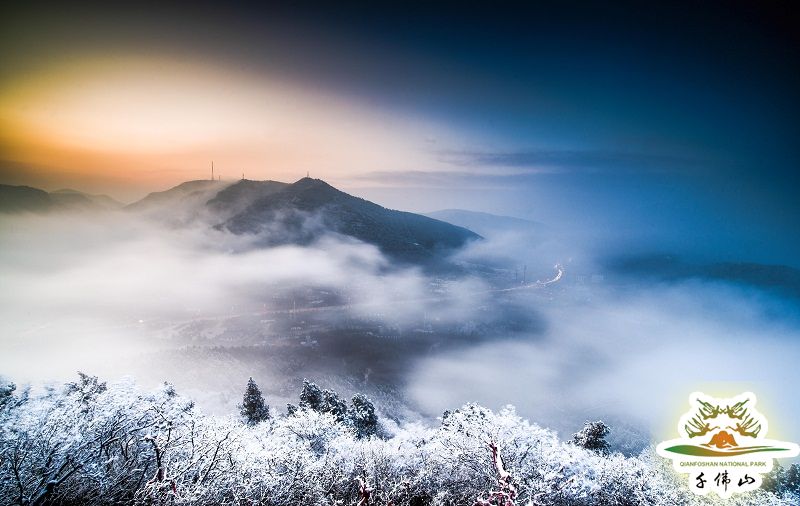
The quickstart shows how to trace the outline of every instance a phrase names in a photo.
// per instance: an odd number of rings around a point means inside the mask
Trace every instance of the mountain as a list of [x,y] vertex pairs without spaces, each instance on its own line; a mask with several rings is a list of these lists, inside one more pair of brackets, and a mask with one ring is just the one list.
[[518,218],[458,209],[447,209],[424,214],[426,216],[466,228],[486,237],[509,232],[529,234],[543,233],[546,229],[545,224]]
[[106,195],[97,195],[89,194],[70,189],[63,189],[50,192],[51,198],[59,205],[70,207],[82,207],[88,209],[94,209],[98,208],[107,209],[119,209],[125,206],[124,204]]
[[269,186],[269,193],[258,198],[240,212],[217,226],[236,234],[260,234],[264,243],[272,245],[286,243],[306,244],[326,233],[335,232],[376,246],[387,255],[404,260],[417,261],[432,259],[462,246],[481,237],[470,230],[432,218],[412,213],[387,209],[376,204],[343,192],[318,179],[304,178],[294,183],[281,187]]
[[26,186],[0,185],[0,212],[9,213],[29,212],[40,213],[57,210],[61,211],[68,210],[78,210],[119,209],[122,204],[105,195],[92,195],[72,190],[64,189],[48,193],[43,190]]
[[277,193],[285,189],[290,185],[286,183],[268,180],[266,181],[257,181],[243,179],[221,190],[211,199],[206,203],[210,208],[218,213],[226,213],[231,217],[243,211],[255,201],[260,198]]
[[126,208],[130,211],[145,212],[164,222],[178,225],[198,220],[206,222],[218,230],[225,230],[238,235],[253,235],[258,245],[269,246],[288,244],[309,244],[323,236],[332,233],[353,238],[376,246],[384,253],[394,258],[417,262],[437,259],[473,240],[480,239],[479,235],[465,228],[417,214],[387,209],[366,200],[349,195],[318,179],[304,178],[292,184],[274,181],[255,181],[243,179],[234,183],[208,180],[190,181],[165,191],[153,193]]
[[150,193],[142,199],[126,206],[126,209],[138,211],[149,211],[167,208],[173,208],[178,205],[205,204],[209,198],[213,198],[216,193],[231,183],[214,180],[194,180],[182,183],[174,187],[164,191]]
[[49,194],[42,190],[26,186],[18,186],[4,185],[0,184],[0,212],[8,213],[29,212],[45,212],[51,210],[55,204]]

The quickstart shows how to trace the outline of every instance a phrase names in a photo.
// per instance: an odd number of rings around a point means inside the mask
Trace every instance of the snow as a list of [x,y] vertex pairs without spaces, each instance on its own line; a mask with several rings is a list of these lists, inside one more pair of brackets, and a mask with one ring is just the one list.
[[[471,403],[444,415],[440,425],[385,424],[379,434],[366,437],[336,414],[300,406],[292,415],[273,417],[251,425],[234,416],[206,416],[167,384],[152,392],[141,392],[131,381],[106,386],[87,376],[68,389],[31,396],[24,392],[11,395],[0,406],[0,504],[31,503],[38,501],[57,503],[130,504],[134,503],[323,505],[342,504],[403,505],[420,504],[443,505],[712,505],[713,499],[691,495],[684,480],[650,449],[635,457],[591,451],[559,439],[554,432],[520,418],[511,406],[495,412]],[[731,499],[727,504],[744,505],[768,504],[781,505],[798,504],[798,496],[787,490],[781,496],[762,490]]]

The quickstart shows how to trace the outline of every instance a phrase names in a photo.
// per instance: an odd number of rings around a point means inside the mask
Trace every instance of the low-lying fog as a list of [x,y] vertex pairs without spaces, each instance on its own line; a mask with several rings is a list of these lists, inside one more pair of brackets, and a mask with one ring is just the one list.
[[462,269],[437,275],[421,268],[394,264],[371,246],[332,236],[310,246],[255,247],[252,238],[217,231],[203,224],[170,228],[130,212],[0,216],[0,373],[17,382],[38,384],[68,379],[78,370],[112,379],[131,374],[146,385],[166,380],[197,400],[204,410],[233,413],[248,377],[253,376],[278,409],[294,397],[304,376],[348,394],[358,390],[368,392],[387,415],[401,417],[434,417],[471,400],[495,408],[510,402],[526,417],[562,431],[573,431],[586,419],[608,418],[624,447],[635,433],[670,438],[690,391],[702,389],[717,393],[757,392],[773,437],[800,441],[800,428],[794,422],[800,415],[793,386],[800,381],[800,321],[796,302],[731,283],[698,280],[665,282],[613,276],[590,251],[552,239],[506,233],[474,245],[454,258]]

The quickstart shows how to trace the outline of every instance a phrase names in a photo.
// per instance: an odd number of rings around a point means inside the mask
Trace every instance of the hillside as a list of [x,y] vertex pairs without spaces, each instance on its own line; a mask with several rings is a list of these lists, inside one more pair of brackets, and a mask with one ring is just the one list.
[[8,213],[29,212],[44,212],[49,210],[53,207],[54,203],[49,194],[42,190],[26,186],[22,186],[0,185],[0,212]]
[[96,195],[84,193],[76,190],[68,189],[62,189],[50,192],[51,198],[58,204],[66,206],[81,207],[88,209],[119,209],[125,206],[124,204],[106,195]]
[[43,190],[26,186],[16,186],[0,184],[0,213],[19,213],[23,212],[42,213],[51,211],[98,210],[118,209],[123,205],[107,195],[92,195],[74,190],[64,189],[48,193]]
[[343,192],[319,179],[304,178],[292,184],[274,181],[256,181],[243,179],[232,183],[208,180],[189,181],[167,190],[153,193],[126,207],[128,211],[144,212],[168,223],[179,224],[200,220],[219,230],[225,230],[238,235],[253,235],[260,246],[273,246],[287,244],[307,245],[329,234],[337,234],[375,245],[384,253],[396,259],[414,262],[435,260],[481,236],[463,227],[418,214],[387,209],[379,205]]
[[126,209],[139,211],[144,210],[152,210],[160,208],[191,204],[193,200],[204,202],[215,195],[219,190],[225,188],[229,183],[213,180],[194,180],[182,183],[174,187],[164,191],[150,193],[142,199],[126,206]]
[[217,192],[214,197],[207,202],[207,206],[217,213],[227,213],[230,217],[243,211],[255,201],[259,199],[279,192],[287,188],[289,184],[270,180],[264,181],[257,181],[243,179]]
[[334,232],[377,246],[385,253],[396,258],[415,261],[428,259],[455,249],[481,237],[468,229],[421,215],[388,209],[366,200],[349,195],[318,179],[305,178],[279,189],[271,187],[270,193],[259,198],[239,213],[218,226],[237,234],[262,234],[264,242],[271,245],[289,242],[302,244],[311,242],[325,233]]

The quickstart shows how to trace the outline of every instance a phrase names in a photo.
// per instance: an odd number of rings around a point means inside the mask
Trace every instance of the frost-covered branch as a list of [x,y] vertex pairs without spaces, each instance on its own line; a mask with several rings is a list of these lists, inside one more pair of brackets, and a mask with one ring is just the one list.
[[[481,506],[634,504],[639,505],[701,505],[671,470],[649,452],[632,458],[606,452],[605,425],[590,425],[571,442],[560,441],[555,433],[521,419],[510,407],[497,412],[469,404],[444,415],[442,423],[431,426],[408,423],[375,433],[377,413],[366,397],[354,397],[353,406],[345,406],[334,392],[310,386],[293,415],[273,415],[254,424],[236,417],[207,416],[194,410],[192,404],[166,385],[147,393],[128,383],[106,385],[89,376],[81,376],[75,387],[28,398],[5,399],[0,411],[0,504],[29,505],[115,504],[236,505],[333,504],[369,506],[453,505],[476,504]],[[800,470],[793,468],[770,479],[770,488],[738,499],[737,504],[797,505]]]

